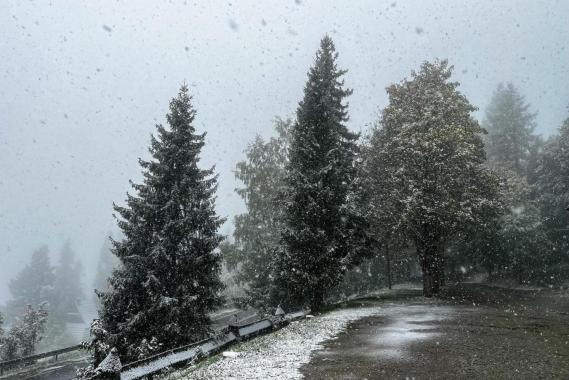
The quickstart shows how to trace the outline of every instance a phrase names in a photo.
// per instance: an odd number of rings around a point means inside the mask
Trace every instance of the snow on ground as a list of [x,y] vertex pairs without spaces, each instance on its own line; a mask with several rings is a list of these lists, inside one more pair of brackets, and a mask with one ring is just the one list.
[[350,322],[368,316],[379,314],[382,309],[378,307],[370,307],[366,308],[344,309],[330,312],[316,317],[294,322],[277,332],[259,337],[231,348],[232,351],[239,351],[239,356],[231,358],[217,356],[212,363],[206,362],[166,375],[165,379],[171,380],[192,379],[257,379],[261,380],[300,379],[301,375],[298,371],[301,366],[309,361],[311,352],[320,348],[323,342],[332,338],[345,329]]

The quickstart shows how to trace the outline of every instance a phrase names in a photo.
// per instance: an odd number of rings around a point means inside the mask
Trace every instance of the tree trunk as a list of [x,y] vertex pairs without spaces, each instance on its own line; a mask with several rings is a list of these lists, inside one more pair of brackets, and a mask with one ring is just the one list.
[[324,302],[324,292],[319,289],[315,289],[313,293],[312,294],[310,306],[312,312],[317,312],[321,310],[323,306]]
[[386,265],[387,275],[388,285],[388,289],[392,289],[392,282],[391,265],[391,261],[389,249],[388,244],[387,243],[385,247]]
[[488,263],[486,267],[488,276],[487,277],[487,281],[492,281],[493,277],[493,265],[489,264]]
[[431,297],[439,293],[441,288],[444,284],[444,261],[438,245],[431,242],[416,241],[416,247],[419,257],[422,271],[423,283],[423,295],[426,297]]

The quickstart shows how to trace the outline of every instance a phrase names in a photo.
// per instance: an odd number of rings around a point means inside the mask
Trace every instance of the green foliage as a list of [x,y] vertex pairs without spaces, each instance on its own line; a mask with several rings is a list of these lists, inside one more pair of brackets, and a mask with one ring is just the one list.
[[510,83],[505,85],[499,84],[486,111],[486,115],[483,125],[487,132],[486,145],[488,160],[490,164],[510,169],[521,175],[525,174],[527,169],[531,151],[536,138],[533,133],[535,126],[535,118],[536,114],[529,111],[530,106],[526,103],[524,98],[512,84]]
[[114,242],[113,252],[122,263],[109,280],[110,290],[102,293],[100,315],[104,328],[109,334],[109,344],[117,347],[123,361],[138,359],[141,347],[152,341],[166,349],[204,338],[209,332],[208,314],[221,304],[220,292],[223,286],[219,278],[221,259],[216,250],[223,237],[216,232],[223,221],[216,215],[214,207],[217,178],[213,174],[213,169],[203,170],[198,167],[199,155],[204,144],[205,134],[197,134],[193,125],[195,116],[187,86],[183,85],[171,103],[167,117],[169,130],[158,124],[158,137],[152,137],[150,150],[152,161],[139,160],[143,170],[143,184],[132,184],[137,194],[128,196],[125,206],[114,206],[121,218],[117,221],[125,238]]
[[100,250],[97,266],[97,270],[94,281],[93,286],[96,291],[103,292],[108,290],[108,278],[111,276],[112,272],[119,264],[117,258],[112,254],[111,237],[106,237],[104,243]]
[[485,158],[481,136],[483,130],[472,116],[475,109],[458,90],[458,83],[450,81],[452,70],[445,61],[424,64],[419,72],[413,72],[411,78],[388,87],[389,103],[382,113],[379,128],[374,139],[382,141],[375,144],[374,158],[388,180],[387,185],[388,197],[393,203],[386,217],[397,216],[390,224],[398,231],[403,231],[415,244],[423,270],[424,294],[429,296],[437,292],[444,283],[444,262],[443,253],[445,245],[461,231],[479,223],[499,211],[498,178],[483,165]]
[[331,39],[327,35],[322,41],[313,66],[309,72],[303,99],[299,104],[296,121],[291,130],[291,137],[285,181],[285,223],[282,237],[283,247],[279,251],[275,270],[276,286],[273,300],[290,305],[310,305],[315,311],[321,307],[329,290],[340,282],[344,273],[358,260],[363,246],[365,228],[361,217],[359,217],[354,188],[357,184],[357,169],[355,163],[358,153],[356,142],[358,135],[349,132],[344,123],[348,120],[347,106],[343,100],[353,92],[344,88],[342,77],[346,71],[338,69],[336,62],[338,55]]
[[534,197],[537,201],[543,218],[544,229],[548,239],[551,243],[552,248],[548,272],[552,283],[561,282],[569,276],[569,231],[569,213],[566,209],[569,205],[569,118],[563,122],[558,134],[550,138],[544,146],[543,151],[539,159],[536,174],[536,180],[533,187]]
[[82,269],[80,261],[76,259],[76,255],[72,248],[68,240],[61,249],[58,264],[55,268],[55,275],[54,290],[51,303],[50,301],[52,318],[61,321],[66,321],[69,314],[78,313],[78,307],[84,298],[81,281],[81,275]]
[[1,346],[2,339],[4,336],[4,331],[3,326],[4,320],[4,316],[0,311],[0,344]]
[[7,310],[8,318],[12,320],[26,311],[28,306],[37,307],[44,303],[52,301],[54,292],[55,274],[50,261],[48,247],[42,246],[33,253],[30,263],[23,268],[9,283],[9,288],[13,298],[7,303]]
[[77,370],[77,378],[82,379],[91,379],[95,374],[96,376],[95,370],[99,364],[103,361],[111,349],[110,345],[107,343],[109,340],[109,334],[104,328],[101,320],[95,319],[91,324],[89,332],[90,340],[81,342],[82,348],[92,354],[92,358],[91,363],[86,367]]
[[505,208],[505,212],[502,218],[498,244],[495,245],[507,256],[507,262],[503,269],[506,275],[512,275],[519,283],[530,282],[535,282],[546,273],[547,256],[549,251],[549,243],[545,235],[540,212],[530,197],[530,188],[524,176],[517,175],[515,171],[501,170],[502,181],[502,192]]
[[22,357],[33,355],[37,345],[42,339],[45,331],[48,316],[48,312],[44,305],[40,305],[37,309],[28,304],[25,312],[14,324],[6,336],[0,337],[2,344],[0,347],[0,360],[10,360]]
[[246,160],[237,164],[235,176],[243,183],[243,187],[236,190],[245,202],[248,212],[235,217],[234,246],[228,256],[230,265],[236,267],[238,261],[237,278],[241,284],[246,286],[249,303],[256,307],[266,306],[269,299],[272,280],[270,269],[274,261],[274,256],[280,241],[280,232],[282,228],[283,208],[279,198],[283,191],[284,184],[285,168],[288,160],[289,133],[291,126],[291,121],[277,119],[275,125],[277,136],[270,138],[267,142],[258,136],[248,147],[246,151]]

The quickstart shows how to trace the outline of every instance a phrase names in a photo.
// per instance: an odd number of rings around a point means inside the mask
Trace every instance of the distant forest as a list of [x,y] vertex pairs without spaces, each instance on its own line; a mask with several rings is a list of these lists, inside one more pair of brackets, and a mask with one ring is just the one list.
[[226,303],[249,306],[271,314],[277,306],[289,311],[303,306],[319,312],[329,303],[405,282],[422,282],[424,297],[437,296],[447,283],[468,280],[551,287],[565,286],[569,280],[568,230],[569,214],[569,117],[547,141],[536,133],[536,112],[513,83],[498,84],[481,121],[474,117],[475,108],[453,77],[453,66],[445,60],[425,62],[405,78],[386,87],[389,101],[371,130],[362,136],[347,129],[350,89],[342,79],[347,70],[338,67],[338,55],[331,37],[325,36],[315,57],[294,119],[276,119],[273,138],[256,137],[247,147],[244,160],[236,164],[235,176],[241,185],[237,190],[248,210],[235,218],[233,236],[222,236],[218,231],[225,220],[215,212],[217,181],[215,168],[201,168],[198,158],[205,143],[205,134],[195,128],[196,112],[190,90],[185,84],[170,102],[166,126],[159,125],[150,143],[151,160],[140,160],[143,181],[135,184],[125,202],[114,205],[121,236],[102,248],[96,284],[81,284],[81,267],[69,243],[63,246],[58,263],[52,267],[46,246],[35,251],[29,264],[9,283],[12,296],[5,313],[6,331],[0,330],[2,360],[33,354],[42,338],[51,346],[65,345],[65,322],[70,321],[91,288],[96,288],[100,316],[91,326],[92,340],[84,344],[93,354],[93,364],[82,374],[87,377],[114,346],[126,362],[204,338],[210,333],[208,315]]

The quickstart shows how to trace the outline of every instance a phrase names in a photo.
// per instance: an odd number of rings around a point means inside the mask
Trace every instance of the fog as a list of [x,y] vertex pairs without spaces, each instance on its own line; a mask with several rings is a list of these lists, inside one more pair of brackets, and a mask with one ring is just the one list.
[[270,135],[274,117],[293,117],[320,38],[327,33],[335,40],[341,66],[349,69],[345,83],[355,91],[350,98],[350,129],[364,132],[377,118],[378,110],[388,102],[384,87],[405,77],[424,60],[446,57],[455,67],[455,76],[468,98],[483,111],[498,83],[512,81],[538,114],[538,133],[553,134],[565,116],[569,96],[568,1],[483,1],[458,3],[446,1],[277,1],[138,2],[102,1],[3,1],[0,8],[0,234],[0,305],[9,299],[7,283],[28,261],[33,250],[46,243],[54,256],[68,238],[85,265],[84,288],[89,290],[97,256],[106,234],[116,230],[111,203],[123,204],[130,180],[141,180],[138,157],[148,158],[147,145],[156,123],[163,123],[169,102],[183,81],[189,84],[197,111],[198,130],[207,132],[207,142],[202,155],[202,167],[214,165],[220,176],[217,209],[227,220],[222,232],[231,233],[233,216],[245,210],[242,201],[233,190],[237,186],[232,172],[254,134]]

